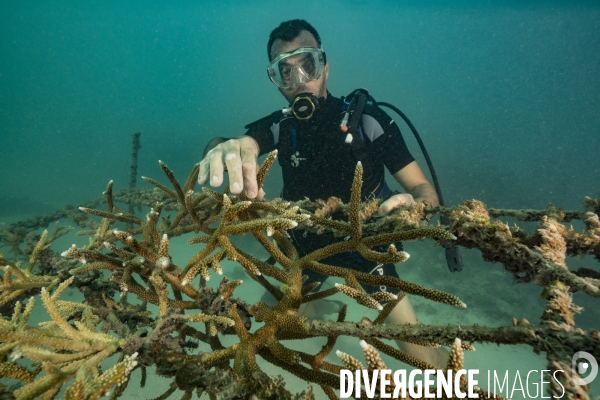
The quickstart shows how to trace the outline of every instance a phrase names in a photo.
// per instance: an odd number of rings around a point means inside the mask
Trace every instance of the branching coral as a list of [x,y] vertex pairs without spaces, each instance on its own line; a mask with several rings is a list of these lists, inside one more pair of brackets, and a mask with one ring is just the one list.
[[[333,198],[312,203],[307,200],[294,203],[248,199],[244,194],[232,195],[227,187],[223,194],[205,188],[199,193],[194,192],[197,166],[181,186],[172,171],[163,162],[159,163],[173,189],[152,179],[143,178],[157,188],[152,192],[140,189],[113,193],[111,181],[103,195],[106,211],[98,210],[99,200],[80,209],[101,222],[75,215],[76,223],[93,228],[87,246],[72,246],[62,254],[72,262],[68,280],[64,264],[39,274],[40,255],[50,242],[45,233],[34,248],[27,267],[1,259],[5,266],[0,301],[7,303],[23,298],[27,289],[41,290],[40,297],[52,319],[37,329],[27,325],[34,301],[16,303],[11,318],[0,320],[0,376],[22,380],[26,384],[14,393],[20,398],[52,398],[68,381],[65,398],[98,398],[114,388],[113,399],[124,393],[128,375],[137,367],[145,377],[147,368],[153,366],[159,375],[174,378],[171,386],[160,398],[166,398],[179,388],[185,398],[205,392],[212,398],[252,397],[313,398],[312,389],[297,397],[284,390],[282,381],[265,375],[259,358],[320,387],[329,398],[336,398],[340,368],[363,369],[360,363],[339,351],[341,366],[327,360],[341,335],[361,338],[369,369],[384,369],[379,352],[418,368],[430,368],[428,363],[379,341],[383,337],[432,347],[452,346],[449,370],[463,369],[462,350],[472,350],[472,343],[525,344],[547,355],[550,370],[566,365],[575,350],[586,349],[600,359],[600,335],[577,328],[573,316],[580,308],[572,303],[571,293],[577,290],[598,298],[600,282],[594,274],[573,272],[567,268],[566,255],[599,254],[600,240],[596,201],[586,200],[587,213],[564,212],[554,206],[535,214],[486,209],[485,204],[472,200],[451,209],[426,207],[421,204],[407,206],[373,222],[370,218],[380,204],[374,201],[361,205],[362,165],[357,165],[349,205]],[[481,249],[486,260],[500,262],[522,282],[535,282],[545,288],[546,307],[539,327],[523,320],[498,328],[471,326],[382,325],[406,292],[458,308],[466,305],[454,295],[396,278],[367,274],[322,262],[337,253],[356,251],[369,261],[403,263],[409,256],[390,243],[425,238]],[[360,305],[376,310],[376,319],[345,322],[347,306],[342,307],[335,322],[308,320],[297,313],[301,305],[331,296],[339,292]],[[250,305],[234,296],[247,279],[229,280],[226,259],[241,265],[248,276],[276,298],[275,306],[260,302]],[[288,238],[289,229],[304,229],[320,233],[331,231],[345,239],[300,257]],[[171,253],[173,239],[191,231],[197,234],[188,244],[201,247],[185,265],[177,265]],[[236,245],[231,236],[250,234],[278,262],[273,266]],[[343,280],[332,289],[316,291],[316,284],[304,284],[303,274],[308,269]],[[326,337],[326,343],[315,353],[290,349],[284,340],[301,340],[314,337]],[[503,215],[542,222],[535,233],[529,234],[493,218]],[[424,227],[419,225],[425,214],[436,213],[447,215],[450,226]],[[119,209],[115,202],[152,206],[145,219]],[[69,285],[83,291],[85,304],[58,300]],[[562,224],[565,218],[583,218],[587,229],[580,234]],[[401,289],[398,297],[387,292],[367,293],[360,283]],[[257,173],[260,187],[277,154],[273,152]],[[98,365],[115,352],[121,361],[102,373]],[[225,275],[215,291],[206,285],[214,274]],[[235,335],[238,340],[224,346],[218,333]],[[20,363],[19,356],[34,361],[33,368]],[[162,216],[166,209],[177,210],[173,219]],[[347,221],[331,218],[332,214],[347,216]],[[7,243],[22,240],[5,234]],[[374,247],[388,245],[385,252],[374,251]],[[145,306],[155,304],[158,311],[153,313]],[[132,305],[127,297],[142,301]]]
[[2,375],[21,380],[28,383],[14,392],[18,399],[53,398],[64,384],[74,377],[75,381],[66,393],[66,398],[80,398],[93,399],[105,395],[112,386],[122,384],[136,364],[136,353],[101,374],[99,369],[100,363],[119,349],[124,343],[123,339],[98,332],[94,329],[99,320],[92,317],[90,308],[84,305],[80,320],[74,320],[74,326],[70,324],[65,316],[81,304],[59,301],[58,298],[74,279],[72,278],[61,283],[51,295],[46,288],[42,288],[41,297],[45,307],[52,319],[39,328],[34,328],[27,326],[34,302],[34,297],[30,299],[24,309],[17,303],[11,322],[3,320],[0,326],[0,339],[3,343],[3,356],[15,360],[25,356],[42,367],[30,370],[21,366],[16,367],[14,363],[3,362]]
[[13,264],[6,261],[0,252],[0,263],[4,264],[3,277],[3,282],[0,288],[0,306],[1,306],[19,299],[23,299],[33,289],[45,287],[52,287],[59,283],[59,278],[55,276],[50,276],[40,275],[33,272],[33,268],[41,252],[49,248],[52,242],[57,238],[69,232],[70,228],[62,232],[57,223],[53,232],[48,239],[48,231],[44,231],[29,257],[29,261],[26,267],[22,267],[22,262],[17,262]]

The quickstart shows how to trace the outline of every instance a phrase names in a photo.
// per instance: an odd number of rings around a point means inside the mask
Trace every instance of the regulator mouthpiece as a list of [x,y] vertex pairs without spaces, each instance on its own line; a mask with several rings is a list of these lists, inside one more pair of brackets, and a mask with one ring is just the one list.
[[309,93],[303,93],[296,96],[291,106],[282,110],[285,115],[293,114],[296,119],[301,120],[308,120],[312,118],[319,105],[319,98]]

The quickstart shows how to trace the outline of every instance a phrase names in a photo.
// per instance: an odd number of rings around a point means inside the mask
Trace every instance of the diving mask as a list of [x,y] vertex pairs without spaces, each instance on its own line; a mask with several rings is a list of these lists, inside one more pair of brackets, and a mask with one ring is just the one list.
[[326,56],[322,49],[318,49],[313,47],[302,47],[293,51],[280,54],[267,67],[269,77],[276,86],[281,89],[288,89],[298,87],[305,83],[319,79],[324,69],[326,62]]

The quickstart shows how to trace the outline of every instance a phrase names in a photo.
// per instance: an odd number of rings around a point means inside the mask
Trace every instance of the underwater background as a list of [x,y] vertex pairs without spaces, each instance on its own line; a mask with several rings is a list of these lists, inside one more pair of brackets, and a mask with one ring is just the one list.
[[[0,175],[0,222],[10,223],[99,197],[110,179],[115,180],[115,191],[128,186],[132,132],[142,132],[138,173],[167,183],[156,161],[163,160],[182,181],[198,161],[207,142],[214,136],[237,136],[244,133],[243,126],[288,104],[266,76],[266,44],[270,31],[285,19],[305,18],[319,31],[330,67],[328,89],[338,98],[359,87],[367,88],[376,100],[390,102],[407,114],[423,138],[437,171],[447,205],[456,205],[464,199],[478,198],[491,207],[540,209],[552,202],[564,208],[580,210],[583,196],[597,197],[600,187],[600,2],[518,1],[469,2],[335,1],[276,2],[272,1],[162,1],[36,1],[0,2],[0,141],[2,152]],[[411,263],[402,278],[456,294],[471,308],[459,311],[418,299],[413,301],[423,323],[478,323],[495,326],[510,324],[512,316],[538,322],[543,306],[539,286],[515,284],[501,266],[484,263],[477,251],[462,251],[466,267],[461,273],[449,274],[441,249],[426,242],[407,244]],[[467,368],[520,370],[543,369],[546,360],[525,346],[481,346],[476,353],[466,355]],[[585,307],[577,322],[583,329],[600,328],[598,305],[584,296],[575,296],[575,302]],[[268,175],[265,189],[269,198],[278,197],[282,182],[278,167]],[[405,138],[424,171],[426,166],[410,130],[400,123]],[[182,242],[176,261],[184,264],[196,251]],[[70,237],[55,243],[55,251],[62,251],[82,238]],[[568,261],[569,265],[599,269],[597,262],[587,259]],[[354,304],[353,320],[359,320],[365,309]],[[126,398],[147,398],[143,391],[126,394]],[[248,287],[249,302],[261,299]],[[291,389],[301,390],[307,386],[298,381]],[[348,340],[346,352],[359,345]],[[600,394],[599,379],[593,385],[595,394]],[[151,386],[148,396],[160,394]],[[139,179],[140,188],[148,185]]]

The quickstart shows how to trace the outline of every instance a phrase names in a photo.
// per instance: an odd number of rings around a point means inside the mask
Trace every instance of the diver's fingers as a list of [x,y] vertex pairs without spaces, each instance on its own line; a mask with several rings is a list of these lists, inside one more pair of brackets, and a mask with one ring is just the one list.
[[378,210],[378,215],[384,216],[390,213],[393,209],[403,205],[411,204],[415,202],[413,196],[407,193],[401,193],[403,194],[398,194],[391,197],[387,200],[381,204]]
[[243,185],[247,196],[252,199],[256,198],[258,193],[259,193],[257,181],[257,174],[258,170],[256,149],[254,147],[242,146],[241,151],[241,160],[243,180]]
[[220,186],[223,182],[223,173],[224,169],[223,162],[223,153],[220,146],[217,146],[208,153],[207,156],[209,165],[210,185],[214,187]]
[[263,187],[259,188],[258,195],[256,197],[257,200],[262,200],[264,198],[265,194],[266,194],[262,188]]
[[206,184],[208,180],[209,170],[208,153],[207,155],[204,159],[200,161],[199,165],[198,180],[198,184],[202,185]]
[[229,176],[229,184],[230,190],[232,194],[238,194],[242,192],[243,186],[242,165],[242,161],[240,155],[240,150],[238,145],[228,146],[225,156],[225,161],[227,169]]

